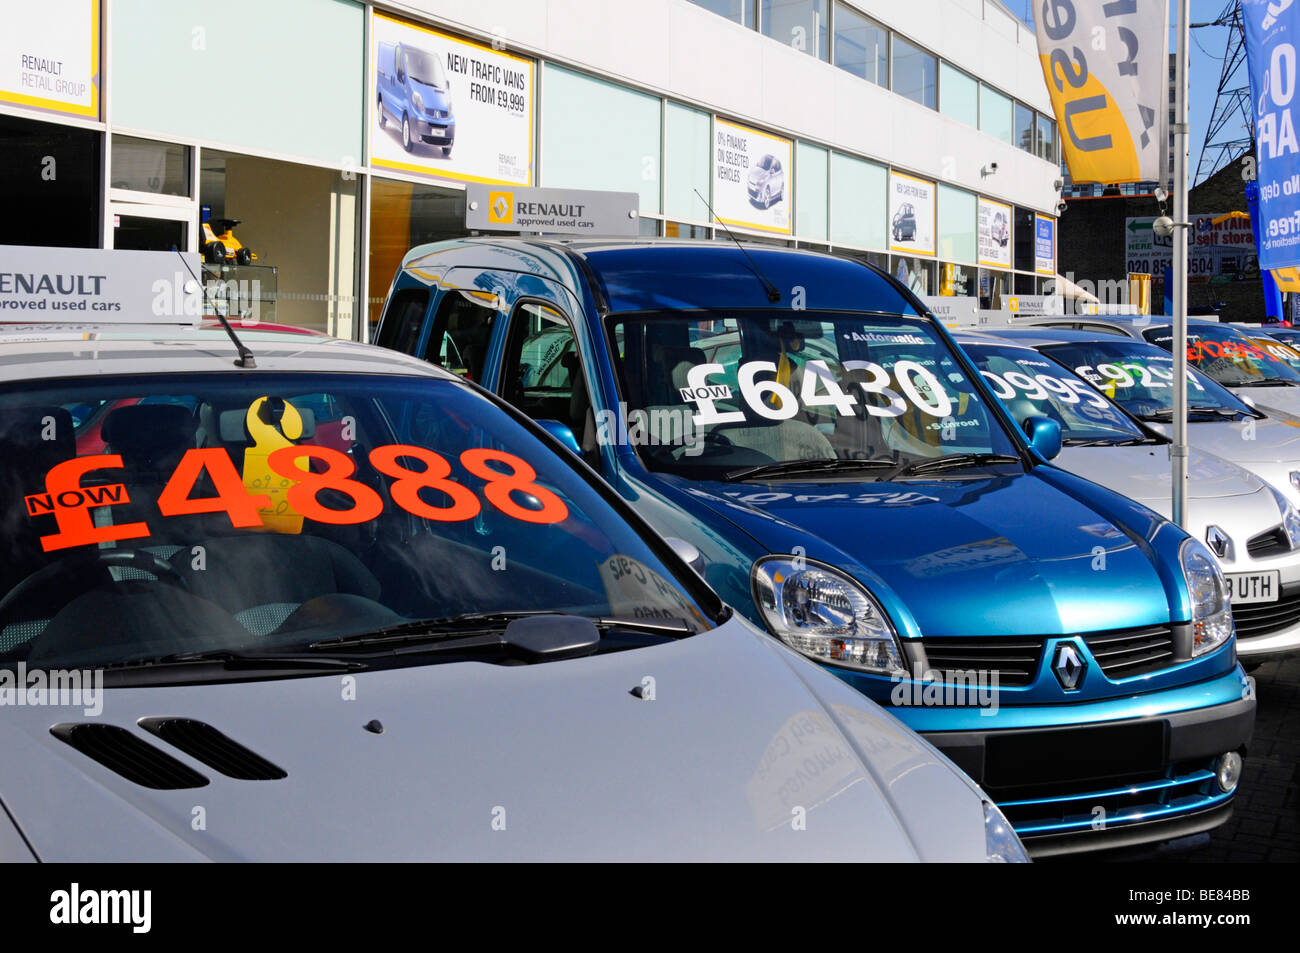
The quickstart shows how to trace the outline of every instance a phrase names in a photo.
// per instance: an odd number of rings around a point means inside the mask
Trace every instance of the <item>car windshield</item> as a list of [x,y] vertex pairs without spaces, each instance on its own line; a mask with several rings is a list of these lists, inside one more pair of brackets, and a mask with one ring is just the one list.
[[405,48],[406,71],[412,81],[442,89],[446,87],[446,77],[441,63],[438,58],[424,51],[412,48]]
[[0,571],[0,667],[24,662],[30,667],[106,666],[181,653],[277,651],[412,623],[480,613],[556,612],[603,619],[661,620],[687,632],[701,630],[720,610],[715,596],[659,542],[647,543],[606,496],[593,476],[585,476],[491,400],[458,382],[368,375],[232,374],[167,374],[12,385],[0,390],[0,434],[6,558]]
[[[1109,339],[1104,340],[1050,344],[1040,348],[1044,353],[1069,367],[1135,416],[1157,418],[1171,415],[1173,410],[1173,357],[1163,349],[1133,340]],[[1189,368],[1187,373],[1189,413],[1256,416],[1254,412],[1230,392],[1207,377]]]
[[1017,447],[990,409],[985,398],[930,321],[919,317],[831,312],[690,312],[611,316],[612,339],[618,342],[617,364],[628,424],[627,438],[649,468],[693,477],[730,479],[750,468],[806,462],[830,476],[837,469],[851,470],[855,479],[878,479],[907,464],[949,456],[998,454],[1012,457],[1007,463],[1021,466]]
[[1045,416],[1057,421],[1061,427],[1063,441],[1067,444],[1117,443],[1145,439],[1146,435],[1121,411],[1104,398],[1087,382],[1056,362],[1029,348],[983,344],[972,344],[965,347],[966,352],[1015,419],[1022,423],[1030,416]]
[[1294,343],[1284,343],[1270,337],[1251,337],[1252,341],[1268,354],[1286,364],[1294,370],[1300,370],[1300,351],[1297,351]]
[[[1200,371],[1225,386],[1255,386],[1273,382],[1300,383],[1300,373],[1233,328],[1208,324],[1190,325],[1187,332],[1187,360]],[[1147,340],[1167,350],[1172,350],[1172,329],[1168,326],[1160,326],[1142,332]]]

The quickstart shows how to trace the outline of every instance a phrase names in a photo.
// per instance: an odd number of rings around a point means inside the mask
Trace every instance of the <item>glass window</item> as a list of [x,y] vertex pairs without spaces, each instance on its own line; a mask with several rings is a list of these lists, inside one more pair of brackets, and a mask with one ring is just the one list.
[[878,85],[888,87],[888,32],[852,8],[838,2],[835,7],[834,64],[854,75]]
[[915,257],[891,256],[891,267],[893,276],[918,296],[932,294],[935,287],[935,262]]
[[359,209],[357,198],[357,179],[345,177],[339,171],[209,149],[201,150],[199,194],[201,206],[199,244],[207,277],[235,283],[250,314],[242,317],[309,328],[350,339],[355,333]]
[[936,60],[934,56],[921,50],[894,34],[893,39],[893,58],[892,89],[905,97],[930,108],[936,108]]
[[831,161],[831,242],[836,245],[848,245],[867,248],[887,248],[887,173],[883,166],[853,157],[832,152]]
[[111,141],[111,160],[110,187],[170,196],[191,196],[190,173],[191,153],[189,147],[177,144],[159,142],[114,134]]
[[406,354],[414,355],[423,328],[429,302],[429,291],[425,289],[403,289],[394,294],[387,304],[387,308],[376,339],[379,346],[399,351]]
[[100,153],[103,134],[90,130],[0,115],[0,210],[0,244],[98,248],[101,243],[100,220]]
[[[342,165],[355,164],[361,155],[365,105],[364,42],[366,7],[361,3],[313,0],[222,0],[217,16],[209,0],[113,3],[111,38],[112,76],[107,88],[113,122],[125,128],[156,131],[161,137],[218,141],[264,153],[304,157]],[[310,34],[310,42],[291,41]]]
[[825,61],[829,55],[828,31],[829,27],[828,0],[760,0],[760,28],[764,34]]
[[405,254],[416,245],[465,235],[465,192],[373,177],[370,189],[370,216],[369,285],[371,293],[368,312],[372,327],[378,321],[386,290],[391,284]]
[[1014,144],[1025,151],[1034,152],[1034,111],[1016,101],[1014,107]]
[[671,102],[666,105],[665,214],[682,218],[708,220],[708,210],[700,196],[708,197],[710,193],[710,116],[706,113]]
[[665,221],[664,226],[664,237],[679,238],[706,239],[711,237],[711,229],[705,226],[671,221]]
[[980,121],[979,126],[982,131],[1007,143],[1013,143],[1011,99],[991,88],[981,84],[980,91]]
[[945,115],[974,127],[978,126],[978,84],[974,78],[944,62],[941,62],[939,87],[940,111]]
[[747,27],[753,28],[755,24],[755,17],[754,12],[755,0],[691,0],[689,1],[714,13]]
[[975,295],[975,286],[976,270],[967,266],[946,262],[940,265],[939,295],[966,297]]
[[825,240],[828,235],[828,207],[829,191],[828,150],[799,141],[796,145],[796,213],[795,234],[802,238]]
[[[798,313],[792,316],[756,311],[704,317],[669,313],[624,318],[612,327],[626,345],[617,367],[621,396],[631,410],[676,423],[672,432],[688,434],[688,440],[644,442],[639,451],[647,467],[696,479],[765,480],[767,475],[751,468],[816,460],[823,471],[827,461],[878,461],[878,466],[853,467],[853,480],[889,479],[899,467],[919,460],[963,452],[1008,453],[1013,444],[988,413],[984,401],[932,324],[910,314]],[[714,386],[728,394],[704,406],[681,395],[686,387]],[[890,312],[899,304],[867,297],[862,308]],[[936,423],[949,416],[959,418],[956,428],[941,428]],[[1014,458],[1004,465],[1021,467]]]
[[551,187],[639,192],[641,211],[660,213],[659,180],[661,99],[547,63],[544,67],[541,114],[541,185]]
[[1011,277],[1008,272],[986,269],[979,269],[978,276],[980,308],[991,309],[997,306],[1001,298],[1010,292],[1009,282]]
[[456,290],[445,293],[435,316],[425,354],[426,359],[473,381],[482,383],[487,352],[497,311],[495,293],[471,290]]
[[941,258],[956,261],[975,263],[977,259],[977,202],[975,194],[940,183],[937,190],[938,212],[938,253]]
[[[1033,272],[1035,268],[1035,245],[1036,215],[1032,210],[1016,207],[1014,211],[1013,238],[1013,266],[1015,270]],[[1034,294],[1033,289],[1023,290],[1018,283],[1016,293]]]
[[1056,136],[1055,122],[1039,113],[1036,122],[1036,134],[1037,138],[1036,153],[1039,157],[1053,163],[1057,163]]
[[[103,508],[104,521],[75,538],[62,532],[50,503],[8,535],[0,577],[11,625],[0,643],[0,666],[48,669],[150,661],[147,680],[193,678],[194,661],[173,666],[157,657],[189,652],[300,651],[323,639],[364,636],[392,626],[471,613],[540,610],[588,616],[679,618],[690,633],[702,628],[709,593],[690,572],[664,561],[665,546],[642,539],[584,475],[482,394],[458,382],[371,374],[283,373],[263,370],[255,374],[175,372],[8,386],[0,394],[0,441],[7,463],[8,513],[58,465],[99,454],[101,480],[121,487],[120,501]],[[349,477],[301,497],[288,488],[307,467]],[[105,587],[110,557],[125,565],[134,553],[136,567],[127,585]],[[493,493],[493,484],[509,469],[529,474],[526,492]],[[251,331],[246,339],[254,351],[293,346],[279,335]],[[408,476],[449,466],[450,480],[413,486]],[[253,451],[267,441],[292,452],[287,462]],[[396,655],[384,664],[436,664],[437,659]],[[490,564],[499,544],[510,554],[506,571]],[[230,347],[220,329],[205,334],[212,348]],[[56,441],[36,437],[52,416]],[[83,556],[102,571],[89,573],[69,552]],[[207,560],[196,564],[190,549],[201,542]],[[616,637],[603,650],[629,647]],[[108,677],[132,678],[129,666]]]

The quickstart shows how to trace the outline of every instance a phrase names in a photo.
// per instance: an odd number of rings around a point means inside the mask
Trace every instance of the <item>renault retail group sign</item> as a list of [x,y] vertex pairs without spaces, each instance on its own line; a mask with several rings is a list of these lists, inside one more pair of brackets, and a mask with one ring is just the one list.
[[638,193],[542,188],[497,188],[480,185],[468,185],[466,200],[466,227],[471,230],[584,235],[606,237],[633,237],[639,234]]
[[98,0],[42,0],[38,3],[13,2],[5,4],[0,17],[0,103],[41,111],[99,119],[99,67],[100,29]]

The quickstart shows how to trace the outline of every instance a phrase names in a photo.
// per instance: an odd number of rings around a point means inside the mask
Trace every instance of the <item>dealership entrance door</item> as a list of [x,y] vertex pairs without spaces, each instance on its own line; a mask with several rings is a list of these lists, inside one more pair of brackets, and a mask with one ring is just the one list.
[[192,226],[192,213],[187,209],[112,202],[107,209],[113,226],[110,231],[112,248],[119,249],[162,251],[191,251],[189,232]]

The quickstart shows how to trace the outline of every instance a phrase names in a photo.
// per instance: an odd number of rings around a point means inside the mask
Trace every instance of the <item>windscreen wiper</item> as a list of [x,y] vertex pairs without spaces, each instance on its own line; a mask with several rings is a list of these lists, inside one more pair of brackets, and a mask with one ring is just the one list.
[[723,477],[724,481],[732,482],[758,477],[793,475],[808,473],[845,472],[864,470],[891,469],[898,465],[898,460],[861,460],[836,458],[783,461],[756,465],[727,472]]
[[886,478],[885,482],[890,482],[904,476],[922,473],[961,469],[1003,464],[1024,464],[1019,456],[995,453],[958,453],[935,458],[925,458],[907,463]]
[[[564,616],[568,614],[547,610],[520,610],[508,612],[468,613],[447,617],[412,621],[366,633],[312,642],[305,647],[308,652],[326,652],[340,650],[373,649],[382,650],[386,647],[397,650],[405,646],[444,642],[449,650],[458,650],[505,646],[509,642],[503,635],[510,623],[519,619],[538,616]],[[569,618],[588,620],[602,633],[615,628],[680,638],[694,633],[695,629],[685,622],[607,617],[590,617],[573,615]],[[475,636],[463,637],[466,633],[479,633]]]
[[1153,443],[1165,443],[1163,439],[1150,436],[1139,436],[1128,438],[1115,438],[1105,437],[1092,439],[1072,438],[1063,440],[1063,446],[1074,447],[1112,446],[1132,446]]
[[216,681],[226,679],[233,672],[251,673],[263,677],[321,674],[364,670],[367,666],[364,662],[293,653],[254,653],[232,650],[213,650],[169,654],[110,663],[102,666],[105,676],[115,680],[120,675],[125,675],[134,683],[143,677],[145,681],[154,681],[153,675],[157,674],[159,682],[171,683],[179,680]]

